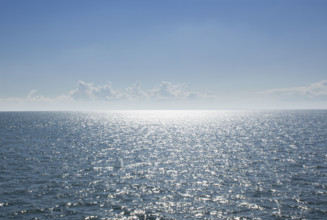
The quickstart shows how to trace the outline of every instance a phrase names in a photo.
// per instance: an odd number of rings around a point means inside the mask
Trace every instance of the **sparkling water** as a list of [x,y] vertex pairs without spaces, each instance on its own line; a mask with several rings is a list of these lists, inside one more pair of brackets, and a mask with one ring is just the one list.
[[229,219],[239,218],[276,219],[293,218],[322,219],[327,217],[327,110],[301,110],[296,111],[134,111],[88,112],[0,112],[0,219],[7,219],[182,219]]

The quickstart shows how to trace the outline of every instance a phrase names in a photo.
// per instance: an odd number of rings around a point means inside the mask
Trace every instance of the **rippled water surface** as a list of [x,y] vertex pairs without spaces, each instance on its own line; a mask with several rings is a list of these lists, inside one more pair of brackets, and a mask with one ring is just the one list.
[[306,111],[130,111],[98,113],[52,112],[0,112],[0,218],[34,219],[110,219],[114,218],[139,219],[221,219],[242,217],[264,219],[293,218],[322,219],[327,217],[327,111]]

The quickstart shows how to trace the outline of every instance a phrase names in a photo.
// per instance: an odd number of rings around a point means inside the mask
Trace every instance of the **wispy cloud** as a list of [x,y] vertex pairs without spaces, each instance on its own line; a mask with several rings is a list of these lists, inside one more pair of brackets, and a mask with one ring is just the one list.
[[35,103],[52,103],[54,104],[65,101],[73,101],[73,99],[68,95],[62,95],[52,98],[53,97],[48,97],[43,95],[37,94],[39,92],[35,89],[34,89],[27,93],[28,94],[24,97],[14,97],[2,98],[0,99],[0,103],[7,104],[11,104],[16,103],[20,104]]
[[265,93],[268,94],[274,94],[284,96],[291,96],[295,95],[302,96],[310,97],[323,96],[327,95],[327,80],[322,80],[322,81],[314,83],[310,85],[302,87],[281,88],[278,88],[266,91]]

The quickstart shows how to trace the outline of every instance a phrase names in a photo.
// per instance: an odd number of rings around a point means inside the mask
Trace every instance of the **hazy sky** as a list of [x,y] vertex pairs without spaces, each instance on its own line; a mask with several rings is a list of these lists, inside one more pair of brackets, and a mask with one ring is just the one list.
[[0,110],[64,110],[75,109],[79,110],[134,109],[212,109],[257,108],[327,108],[327,0],[170,0],[102,0],[28,0],[0,0]]

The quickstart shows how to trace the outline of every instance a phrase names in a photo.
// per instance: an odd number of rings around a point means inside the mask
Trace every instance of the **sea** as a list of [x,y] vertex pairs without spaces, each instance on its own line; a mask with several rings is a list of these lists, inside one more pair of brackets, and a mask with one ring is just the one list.
[[207,219],[327,219],[327,110],[220,111],[172,111],[118,111],[96,112],[0,112],[0,219]]

